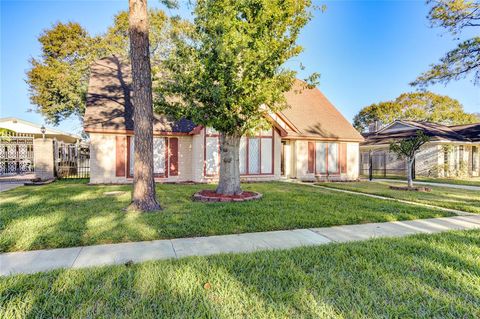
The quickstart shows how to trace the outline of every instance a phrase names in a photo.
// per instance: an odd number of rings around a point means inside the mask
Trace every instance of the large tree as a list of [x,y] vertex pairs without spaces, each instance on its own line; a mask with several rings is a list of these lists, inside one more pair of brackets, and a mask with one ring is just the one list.
[[129,208],[133,210],[144,211],[152,211],[159,210],[160,206],[156,199],[153,167],[153,126],[152,79],[150,59],[149,30],[147,7],[147,0],[129,0],[129,24],[130,54],[132,73],[132,96],[133,108],[135,145],[134,152],[134,174],[132,202]]
[[158,88],[169,99],[159,99],[157,103],[158,111],[179,117],[186,117],[206,127],[211,127],[220,132],[220,171],[219,182],[216,193],[229,195],[241,193],[239,166],[239,147],[241,136],[268,126],[266,116],[285,107],[284,92],[290,88],[296,73],[283,67],[285,62],[300,53],[302,49],[296,42],[299,32],[311,17],[310,9],[311,5],[310,0],[198,0],[194,9],[194,30],[187,36],[179,36],[176,40],[176,49],[167,61],[166,65],[169,73]]
[[369,126],[376,121],[387,124],[396,120],[406,120],[427,121],[449,125],[473,123],[480,120],[475,114],[466,113],[458,100],[445,96],[426,91],[422,92],[406,93],[402,94],[394,100],[372,104],[361,109],[359,113],[354,117],[354,127],[361,132],[367,130]]
[[88,82],[89,66],[96,57],[101,54],[101,37],[91,37],[81,25],[72,22],[64,23],[58,22],[50,29],[44,31],[38,39],[41,45],[42,54],[40,58],[34,58],[30,59],[31,68],[27,73],[27,83],[29,87],[31,103],[36,106],[36,110],[44,116],[49,123],[57,124],[63,119],[73,115],[82,116],[85,110],[85,101]]
[[[441,83],[445,84],[451,81],[465,78],[468,74],[473,74],[473,79],[474,85],[480,84],[480,38],[478,35],[464,40],[458,43],[457,47],[447,53],[441,58],[439,63],[431,65],[429,70],[420,75],[411,85],[415,86],[424,87],[432,84]],[[455,36],[459,36],[467,27],[479,31],[480,27],[480,2],[477,0],[428,0],[427,4],[432,5],[428,15],[432,27],[441,27],[445,28]]]
[[[41,56],[30,60],[31,67],[27,73],[27,82],[30,92],[30,99],[35,108],[49,123],[56,124],[72,115],[82,119],[85,109],[86,95],[91,63],[96,59],[114,54],[125,58],[129,57],[130,50],[129,35],[128,12],[122,10],[114,18],[112,26],[104,34],[97,36],[90,35],[80,24],[72,22],[64,23],[59,22],[43,32],[38,39],[41,45]],[[180,31],[189,23],[183,20],[168,18],[162,10],[156,9],[149,9],[149,25],[150,53],[153,63],[153,75],[160,71],[160,63],[172,47],[170,36],[172,30]]]

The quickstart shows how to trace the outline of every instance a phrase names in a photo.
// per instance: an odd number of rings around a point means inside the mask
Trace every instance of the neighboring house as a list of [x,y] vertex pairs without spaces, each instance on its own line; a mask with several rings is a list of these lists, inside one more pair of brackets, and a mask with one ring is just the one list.
[[404,160],[400,159],[388,150],[391,142],[406,138],[415,135],[417,130],[422,130],[431,140],[421,147],[415,158],[415,175],[437,177],[460,176],[480,176],[480,158],[479,154],[480,142],[480,123],[464,125],[448,126],[427,122],[400,120],[394,122],[378,131],[364,134],[365,140],[360,146],[361,158],[360,169],[362,174],[368,174],[369,164],[372,163],[376,174],[382,174],[382,169],[386,174],[399,175],[406,172],[406,164]]
[[61,152],[69,147],[69,145],[75,145],[80,141],[81,137],[50,128],[46,128],[31,122],[11,117],[0,119],[0,128],[8,131],[0,136],[0,178],[5,179],[28,175],[28,178],[33,178],[48,179],[54,177],[54,151]]
[[[303,180],[330,179],[341,180],[354,180],[358,178],[358,166],[359,144],[363,138],[323,95],[318,89],[305,89],[298,93],[302,83],[297,81],[294,88],[285,95],[291,107],[270,117],[272,129],[259,132],[256,136],[242,137],[240,149],[240,169],[242,180],[254,181],[263,180],[274,180],[282,177],[297,178]],[[133,131],[133,110],[130,96],[131,72],[129,64],[115,57],[110,57],[95,62],[92,66],[87,97],[87,104],[84,119],[84,129],[90,136],[91,150],[90,183],[132,183],[134,138]],[[157,114],[154,117],[154,172],[156,182],[209,182],[218,178],[219,168],[219,133],[210,128],[205,128],[185,119],[175,121]]]

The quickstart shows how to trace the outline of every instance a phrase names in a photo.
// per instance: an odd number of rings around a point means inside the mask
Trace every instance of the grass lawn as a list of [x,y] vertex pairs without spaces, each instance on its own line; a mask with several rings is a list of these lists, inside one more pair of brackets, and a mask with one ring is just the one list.
[[[101,186],[92,186],[69,181],[52,183],[48,185],[23,187],[0,193],[0,251],[16,251],[134,241],[172,238],[314,227],[435,217],[453,215],[446,212],[378,199],[367,199],[361,196],[344,194],[303,185],[298,185],[279,182],[247,184],[243,185],[245,190],[254,190],[263,193],[264,198],[259,201],[239,203],[208,203],[192,202],[191,197],[194,192],[206,188],[214,188],[214,185],[175,185],[171,184],[157,185],[158,195],[165,211],[154,213],[126,213],[123,209],[129,205],[131,185]],[[124,191],[121,195],[107,196],[105,192]]]
[[311,247],[289,250],[190,258],[178,260],[150,262],[126,266],[114,266],[77,270],[61,270],[45,273],[0,278],[0,318],[7,318],[170,318],[410,318],[480,318],[480,230],[450,232],[433,235],[423,235],[394,239],[379,239],[362,242]]
[[384,182],[348,182],[346,183],[336,182],[330,183],[318,183],[319,185],[323,185],[329,187],[343,189],[384,196],[399,199],[434,205],[442,207],[476,213],[480,213],[480,191],[475,191],[433,186],[431,187],[432,191],[430,192],[420,192],[393,190],[389,188],[389,185],[398,185],[398,183]]
[[[423,177],[419,176],[414,180],[417,181],[435,183],[453,184],[458,185],[476,186],[480,187],[480,177],[462,178],[441,178]],[[380,175],[376,176],[373,177],[375,178],[381,179],[384,178],[391,179],[406,180],[406,176],[390,176],[384,177]],[[368,176],[365,177],[368,178]]]
[[479,186],[480,188],[480,177],[464,178],[435,178],[421,177],[417,177],[416,180],[425,182],[440,183],[453,184],[460,185]]

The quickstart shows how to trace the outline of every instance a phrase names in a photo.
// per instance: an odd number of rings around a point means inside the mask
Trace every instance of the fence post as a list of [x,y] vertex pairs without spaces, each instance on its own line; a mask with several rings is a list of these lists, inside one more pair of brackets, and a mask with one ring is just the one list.
[[369,154],[369,180],[371,181],[373,178],[373,168],[372,153],[370,149]]
[[386,152],[383,153],[384,157],[383,163],[384,167],[384,178],[388,177],[387,176],[386,173],[387,175],[387,157]]
[[416,164],[416,160],[414,157],[412,168],[412,179],[415,180],[416,178],[416,170],[415,168]]

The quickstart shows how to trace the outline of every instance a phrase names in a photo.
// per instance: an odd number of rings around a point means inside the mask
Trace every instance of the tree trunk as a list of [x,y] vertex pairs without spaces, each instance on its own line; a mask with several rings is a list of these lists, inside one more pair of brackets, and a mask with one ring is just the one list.
[[160,210],[160,206],[156,200],[155,191],[155,186],[153,172],[153,114],[151,69],[149,51],[147,0],[129,0],[129,25],[130,47],[133,89],[133,95],[132,99],[134,112],[134,133],[135,137],[134,150],[134,176],[132,202],[130,206],[131,210],[148,211]]
[[407,178],[408,188],[413,188],[413,175],[412,177],[413,169],[414,157],[407,159],[408,166],[407,171]]
[[221,134],[220,139],[220,174],[219,183],[215,193],[226,195],[237,195],[242,193],[240,183],[239,160],[239,156],[240,136]]

